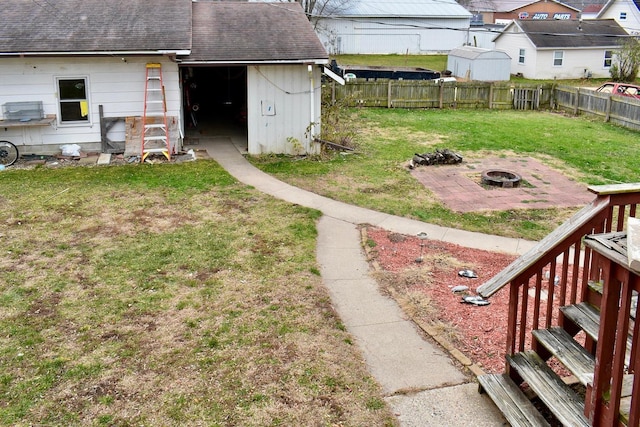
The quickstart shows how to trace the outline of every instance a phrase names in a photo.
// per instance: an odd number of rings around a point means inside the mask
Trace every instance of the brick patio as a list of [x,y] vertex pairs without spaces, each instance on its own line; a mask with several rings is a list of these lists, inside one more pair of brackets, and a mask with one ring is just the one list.
[[[450,209],[457,212],[467,212],[489,210],[534,209],[557,207],[581,207],[592,201],[595,196],[587,190],[587,186],[569,179],[561,173],[529,157],[514,157],[510,158],[489,158],[465,161],[456,165],[419,166],[411,172],[415,178],[431,191]],[[490,169],[496,169],[514,172],[522,177],[529,185],[513,188],[490,187],[481,185],[481,172]]]

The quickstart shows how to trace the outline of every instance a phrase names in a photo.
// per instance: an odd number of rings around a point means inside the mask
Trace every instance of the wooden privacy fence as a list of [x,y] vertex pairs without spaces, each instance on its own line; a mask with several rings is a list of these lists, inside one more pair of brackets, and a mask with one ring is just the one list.
[[585,114],[601,117],[604,121],[613,123],[628,128],[636,130],[640,130],[640,100],[635,98],[596,92],[593,90],[561,85],[554,88],[553,108],[573,113],[574,115]]
[[514,85],[507,83],[464,82],[416,81],[388,80],[381,80],[369,81],[361,79],[356,79],[342,86],[331,83],[331,101],[342,101],[350,106],[396,108],[455,108],[478,109],[482,108],[495,109],[530,109],[549,108],[551,104],[552,85]]
[[513,84],[506,82],[495,83],[483,82],[452,82],[381,80],[371,81],[356,79],[342,86],[331,83],[330,90],[322,93],[331,96],[332,102],[340,101],[349,106],[356,107],[409,108],[497,109],[502,110],[512,109],[523,110],[556,109],[571,113],[575,115],[584,114],[600,117],[605,121],[631,129],[640,130],[640,99],[596,92],[591,89],[552,84]]

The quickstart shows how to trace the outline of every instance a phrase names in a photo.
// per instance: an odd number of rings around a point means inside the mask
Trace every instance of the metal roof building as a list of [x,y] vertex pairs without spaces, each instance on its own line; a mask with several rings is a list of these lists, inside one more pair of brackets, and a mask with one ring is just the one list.
[[486,49],[468,46],[454,49],[449,53],[447,68],[452,72],[455,77],[464,78],[469,80],[486,81],[508,81],[510,78],[510,73],[511,59],[508,54],[502,51]]
[[312,19],[319,37],[328,51],[333,54],[415,54],[447,52],[468,42],[468,33],[470,25],[471,14],[454,0],[351,0],[347,2],[340,0],[330,0],[323,9],[315,11]]

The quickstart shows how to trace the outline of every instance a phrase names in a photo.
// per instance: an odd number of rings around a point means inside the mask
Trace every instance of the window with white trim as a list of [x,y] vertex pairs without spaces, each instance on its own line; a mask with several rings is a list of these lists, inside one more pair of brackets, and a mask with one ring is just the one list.
[[60,123],[89,122],[89,106],[87,92],[87,78],[58,78],[57,81],[59,99]]
[[554,51],[553,60],[553,66],[558,66],[558,67],[563,65],[563,51]]
[[604,67],[606,68],[610,68],[612,64],[613,53],[614,52],[610,50],[606,50],[604,53]]
[[519,49],[518,63],[523,64],[525,63],[525,49]]

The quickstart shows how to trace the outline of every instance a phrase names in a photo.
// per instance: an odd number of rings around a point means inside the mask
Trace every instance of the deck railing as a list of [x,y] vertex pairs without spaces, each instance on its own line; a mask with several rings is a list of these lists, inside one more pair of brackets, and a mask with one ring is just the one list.
[[[639,360],[630,365],[620,361],[625,355],[620,355],[620,346],[616,340],[628,336],[615,331],[629,331],[628,309],[626,317],[620,312],[630,304],[626,299],[638,284],[631,280],[634,286],[623,286],[624,278],[614,280],[616,286],[605,286],[603,296],[592,290],[591,284],[616,277],[617,271],[612,272],[596,265],[592,270],[593,250],[583,245],[583,238],[588,235],[626,230],[626,218],[635,217],[640,198],[640,183],[605,186],[593,186],[588,189],[597,195],[594,200],[505,269],[477,289],[480,296],[489,297],[503,287],[509,285],[509,306],[506,354],[510,355],[532,348],[532,330],[563,326],[564,320],[560,307],[586,301],[598,306],[608,302],[610,309],[602,323],[599,335],[603,341],[596,346],[588,336],[584,339],[584,347],[593,352],[597,351],[593,387],[587,395],[586,411],[594,425],[616,425],[601,421],[618,414],[620,394],[624,374],[632,373]],[[637,424],[640,411],[640,402],[635,399],[630,405],[630,416]],[[622,300],[622,307],[614,313],[612,307]],[[614,344],[618,345],[618,354],[614,355]],[[627,270],[626,283],[630,283]]]

